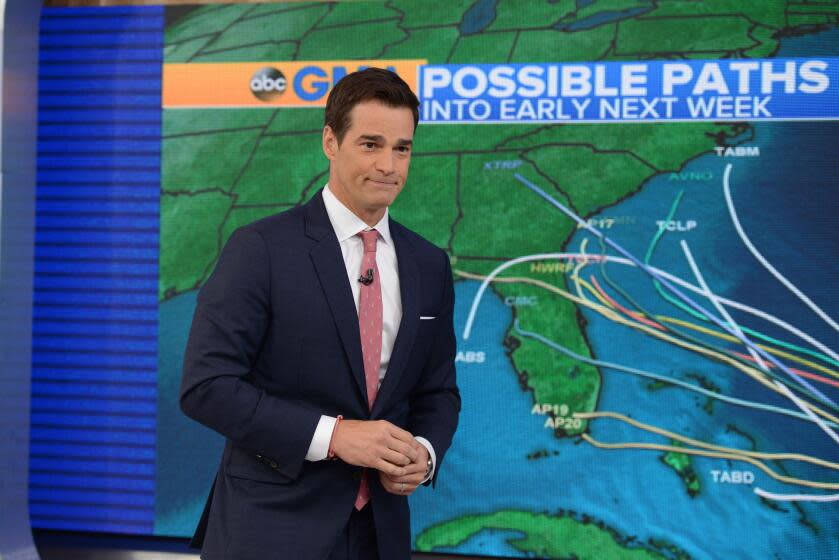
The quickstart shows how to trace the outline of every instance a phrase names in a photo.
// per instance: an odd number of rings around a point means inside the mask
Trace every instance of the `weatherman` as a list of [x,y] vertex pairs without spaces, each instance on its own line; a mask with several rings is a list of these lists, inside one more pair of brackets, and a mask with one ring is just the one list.
[[452,273],[446,253],[388,217],[388,208],[406,184],[419,103],[407,84],[393,72],[372,68],[348,75],[336,84],[327,101],[321,146],[330,163],[328,184],[304,205],[238,229],[225,246],[213,274],[201,290],[187,346],[181,390],[181,408],[189,416],[225,436],[226,444],[217,476],[194,540],[205,560],[277,558],[331,560],[410,559],[410,527],[407,497],[421,484],[435,480],[456,428],[461,399],[455,382]]

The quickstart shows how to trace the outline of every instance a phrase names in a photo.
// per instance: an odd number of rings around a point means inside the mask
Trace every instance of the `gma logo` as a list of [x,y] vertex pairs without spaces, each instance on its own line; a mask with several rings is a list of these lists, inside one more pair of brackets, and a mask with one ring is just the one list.
[[[302,101],[315,102],[322,100],[324,105],[328,93],[334,85],[350,72],[366,69],[375,65],[359,65],[350,67],[336,64],[331,66],[309,65],[302,68],[294,75],[292,82],[293,91]],[[379,66],[398,74],[397,68],[391,64]]]
[[400,75],[416,93],[419,67],[425,64],[425,60],[356,60],[352,61],[300,61],[241,63],[179,63],[165,64],[163,71],[163,107],[172,109],[242,107],[324,107],[330,90],[338,81],[351,72],[373,66],[388,69]]

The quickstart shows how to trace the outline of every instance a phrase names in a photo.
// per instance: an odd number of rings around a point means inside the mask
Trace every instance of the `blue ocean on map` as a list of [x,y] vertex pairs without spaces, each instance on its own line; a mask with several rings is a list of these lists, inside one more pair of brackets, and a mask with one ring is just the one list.
[[[543,424],[545,417],[531,414],[532,395],[522,390],[502,343],[513,320],[512,311],[489,291],[483,297],[469,341],[458,340],[460,351],[485,351],[485,363],[458,363],[458,381],[464,398],[461,424],[434,492],[420,491],[411,498],[414,535],[433,525],[465,516],[513,508],[532,512],[585,514],[641,544],[659,538],[699,558],[736,558],[835,557],[839,552],[839,510],[830,504],[767,502],[752,493],[755,486],[776,493],[824,492],[778,482],[751,465],[705,457],[691,458],[702,489],[692,498],[676,472],[661,461],[661,452],[641,450],[600,450],[580,441],[556,438]],[[650,263],[696,285],[681,242],[685,241],[711,291],[782,319],[838,352],[837,333],[776,280],[751,255],[733,227],[723,192],[723,175],[729,163],[732,202],[744,229],[763,256],[831,317],[839,317],[839,266],[835,258],[839,253],[839,180],[832,165],[839,140],[839,123],[784,123],[758,123],[730,143],[760,147],[760,157],[721,157],[712,152],[694,159],[676,174],[664,173],[648,181],[637,194],[602,212],[601,217],[633,216],[635,223],[616,226],[605,233],[642,261],[659,226],[679,198],[672,217],[683,229],[689,220],[699,225],[691,230],[664,233],[650,259]],[[643,422],[724,446],[775,452],[794,451],[837,461],[839,448],[811,422],[723,403],[677,387],[657,388],[639,376],[602,368],[603,383],[597,410],[621,412]],[[697,384],[705,383],[730,396],[795,410],[794,406],[732,368],[634,332],[591,311],[584,311],[587,336],[595,357]],[[697,320],[663,299],[645,273],[622,265],[607,265],[608,276],[650,312],[687,320]],[[522,555],[507,542],[520,534],[495,530],[482,532],[447,552],[509,556]],[[787,39],[777,56],[803,56],[836,53],[839,31]],[[614,420],[603,419],[592,422],[590,434],[601,442],[667,442]],[[732,311],[733,320],[769,336],[810,347],[783,329],[745,312]],[[463,280],[456,285],[456,329],[460,336],[479,283]],[[801,478],[836,481],[826,470],[787,461],[769,463],[776,471]],[[756,476],[753,485],[714,483],[712,470],[748,470]],[[591,235],[580,231],[563,250],[577,251],[586,237],[588,253],[601,252]],[[603,285],[598,264],[585,267],[581,276],[595,275]],[[839,400],[839,392],[819,386],[830,399]],[[707,309],[713,309],[707,299],[690,294]],[[547,451],[546,457],[526,458]]]
[[[598,450],[584,443],[554,438],[552,430],[543,428],[544,417],[530,414],[533,402],[530,393],[523,392],[501,343],[512,318],[511,310],[489,292],[481,304],[478,320],[467,345],[461,342],[461,349],[487,352],[484,364],[458,364],[458,380],[464,402],[458,431],[435,491],[422,490],[411,497],[414,535],[431,526],[466,515],[489,513],[504,509],[554,513],[562,511],[588,515],[623,534],[643,542],[653,538],[665,538],[695,558],[709,558],[701,546],[712,534],[717,553],[736,558],[748,549],[755,558],[765,558],[796,543],[795,549],[815,554],[830,543],[801,527],[797,510],[781,514],[760,503],[747,486],[710,485],[709,469],[728,468],[723,461],[697,459],[694,464],[703,481],[703,490],[697,498],[690,498],[681,479],[652,452]],[[633,380],[624,374],[606,373],[599,409],[630,412],[634,418],[702,438],[703,433],[684,428],[683,424],[709,422],[703,401],[691,393],[668,389],[665,397],[646,388],[646,382]],[[640,369],[661,370],[661,360],[654,346],[646,352],[634,352],[631,344],[620,344],[601,355],[597,338],[616,334],[598,324],[589,331],[598,358],[629,363]],[[484,532],[449,552],[506,556],[520,556],[506,541],[517,534],[500,531]],[[460,334],[479,283],[470,281],[457,283],[456,327]],[[593,425],[592,436],[604,441],[649,440],[613,424]],[[547,458],[526,459],[538,451],[548,451]],[[747,446],[735,438],[728,445]],[[779,489],[760,479],[766,489]],[[826,516],[816,515],[821,524]]]
[[[197,291],[190,291],[175,297],[160,305],[159,311],[161,330],[158,352],[158,366],[161,373],[158,382],[158,426],[166,428],[158,430],[157,444],[155,533],[163,535],[192,535],[203,509],[205,500],[214,478],[223,447],[223,440],[221,436],[189,419],[180,410],[178,400],[182,363],[190,326],[196,305]],[[184,469],[183,465],[202,465],[201,469]]]

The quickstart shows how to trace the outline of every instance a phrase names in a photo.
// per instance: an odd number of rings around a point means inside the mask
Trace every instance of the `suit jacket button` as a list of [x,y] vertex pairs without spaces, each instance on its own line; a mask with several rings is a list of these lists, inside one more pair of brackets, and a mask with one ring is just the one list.
[[278,465],[277,462],[272,460],[269,464],[270,464],[271,468],[276,469]]

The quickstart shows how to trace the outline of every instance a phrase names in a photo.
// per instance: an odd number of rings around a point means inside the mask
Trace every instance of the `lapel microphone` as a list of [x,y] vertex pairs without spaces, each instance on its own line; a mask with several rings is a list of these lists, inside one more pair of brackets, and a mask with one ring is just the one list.
[[359,276],[358,281],[365,286],[370,285],[373,281],[374,277],[373,276],[373,269],[367,269],[366,274]]

